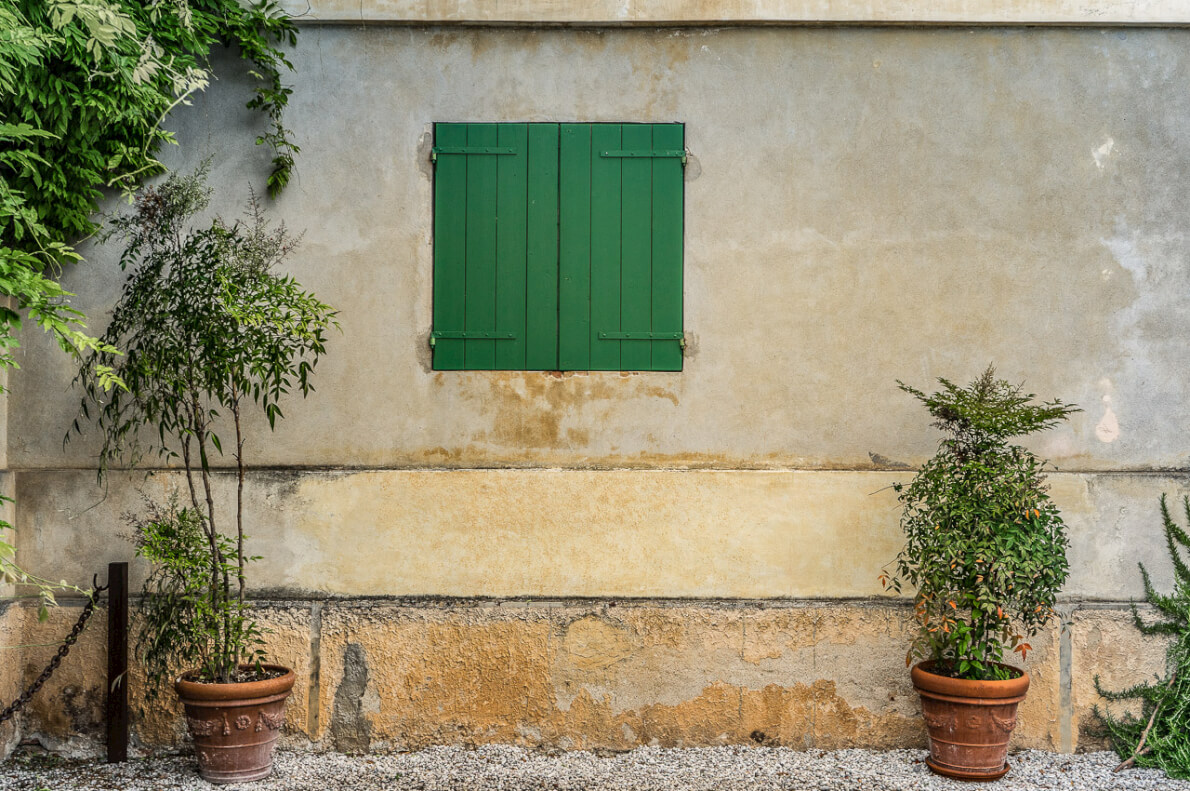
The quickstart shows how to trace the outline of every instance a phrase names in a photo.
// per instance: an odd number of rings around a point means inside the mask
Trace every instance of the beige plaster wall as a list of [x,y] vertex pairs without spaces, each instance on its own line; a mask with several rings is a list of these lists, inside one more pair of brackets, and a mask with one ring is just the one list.
[[[358,600],[258,604],[274,658],[293,667],[299,679],[288,707],[283,744],[292,749],[332,749],[350,752],[419,748],[437,744],[513,743],[542,748],[623,750],[642,745],[677,746],[756,744],[822,748],[919,746],[925,741],[917,702],[903,662],[910,629],[908,608],[894,604],[700,601],[535,602],[460,600],[425,601]],[[1098,749],[1103,746],[1090,733],[1094,673],[1113,689],[1150,677],[1164,666],[1162,641],[1138,640],[1124,608],[1068,610],[1064,637],[1056,628],[1032,641],[1035,648],[1026,664],[1032,683],[1012,742],[1019,749]],[[101,749],[104,651],[102,611],[63,667],[35,700],[24,726],[48,746],[92,754]],[[134,673],[131,684],[135,749],[151,750],[181,745],[184,726],[172,698],[146,703],[142,676]],[[48,625],[38,625],[30,610],[21,631],[26,642],[45,640],[69,627],[78,607],[57,609]],[[26,649],[22,663],[25,682],[38,672],[51,649]]]
[[[1181,238],[1190,195],[1190,101],[1181,88],[1190,78],[1184,31],[819,29],[794,28],[565,30],[318,27],[301,37],[289,123],[303,149],[297,181],[271,209],[306,238],[290,265],[300,280],[342,311],[343,335],[333,338],[313,399],[289,405],[282,427],[271,436],[259,421],[250,430],[249,462],[265,466],[432,467],[549,467],[887,469],[927,458],[938,439],[918,405],[894,386],[898,378],[923,387],[941,374],[965,382],[993,360],[1003,375],[1041,394],[1079,402],[1087,411],[1034,444],[1062,470],[1185,469],[1190,428],[1174,416],[1189,394],[1180,341],[1190,333],[1190,275]],[[429,368],[432,282],[430,129],[441,120],[683,121],[692,158],[686,172],[685,328],[691,341],[681,374],[434,373]],[[15,469],[90,467],[93,444],[61,441],[78,409],[70,364],[46,338],[26,336],[9,415],[9,463]],[[176,118],[188,164],[212,154],[219,209],[229,215],[265,165],[235,81],[228,77]],[[91,261],[65,278],[98,325],[120,288],[114,249],[87,248]]]
[[[515,596],[777,598],[857,598],[883,595],[876,577],[902,546],[896,499],[889,484],[910,478],[911,472],[655,470],[379,470],[258,472],[249,477],[245,487],[248,551],[263,556],[249,575],[252,590],[274,596]],[[1056,474],[1051,479],[1053,497],[1063,509],[1071,539],[1071,574],[1064,599],[1119,601],[1144,595],[1135,563],[1145,561],[1161,585],[1169,579],[1155,495],[1164,490],[1175,496],[1190,489],[1181,476]],[[99,487],[91,471],[22,472],[16,496],[22,510],[19,551],[30,571],[86,583],[110,561],[128,560],[132,545],[122,537],[122,515],[143,509],[143,495],[161,499],[176,491],[185,498],[185,484],[177,474],[115,476]],[[235,477],[220,480],[223,501],[229,506]],[[133,565],[133,583],[139,585],[140,565]]]

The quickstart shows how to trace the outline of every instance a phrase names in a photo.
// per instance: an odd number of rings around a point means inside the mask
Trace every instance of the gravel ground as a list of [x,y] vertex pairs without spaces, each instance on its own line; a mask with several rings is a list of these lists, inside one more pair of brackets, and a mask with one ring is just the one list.
[[[921,750],[874,751],[856,750],[833,751],[740,747],[685,749],[644,748],[611,757],[600,757],[582,751],[551,756],[511,746],[487,746],[476,749],[435,748],[413,753],[354,757],[333,753],[278,752],[273,777],[257,783],[222,788],[261,791],[580,791],[726,791],[894,789],[946,790],[1069,789],[1088,791],[1094,789],[1190,791],[1190,782],[1170,780],[1153,770],[1132,770],[1113,775],[1116,756],[1105,752],[1073,756],[1037,751],[1020,752],[1011,757],[1012,771],[1001,781],[976,785],[959,783],[929,773]],[[118,765],[18,757],[0,765],[0,791],[93,791],[117,789],[132,791],[204,790],[216,788],[198,778],[193,758],[183,757],[136,761]]]

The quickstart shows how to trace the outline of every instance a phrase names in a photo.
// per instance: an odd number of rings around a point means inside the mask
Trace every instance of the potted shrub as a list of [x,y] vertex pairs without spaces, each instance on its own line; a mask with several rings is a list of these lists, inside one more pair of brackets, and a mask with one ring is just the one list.
[[899,381],[900,388],[922,402],[945,435],[934,457],[924,464],[909,484],[893,484],[903,508],[901,524],[907,540],[892,570],[880,575],[885,588],[900,592],[903,582],[915,587],[914,612],[919,631],[907,654],[907,665],[920,658],[911,675],[920,696],[930,742],[929,767],[937,773],[961,779],[989,780],[1007,773],[1007,744],[1016,720],[1016,709],[1029,685],[1027,672],[1003,663],[1008,646],[1024,660],[1031,647],[1026,640],[1054,618],[1055,597],[1067,576],[1067,539],[1060,513],[1048,496],[1042,460],[1009,439],[1051,428],[1079,409],[1057,400],[1036,404],[1034,396],[996,377],[991,366],[966,388],[940,378],[941,389],[930,396]]
[[[103,341],[123,352],[97,351],[84,362],[77,380],[85,389],[81,418],[93,418],[101,431],[101,473],[112,460],[135,464],[147,452],[157,452],[166,462],[180,462],[186,483],[185,508],[174,501],[132,520],[138,553],[153,563],[144,593],[138,651],[151,682],[176,681],[204,778],[213,782],[245,781],[266,776],[271,771],[272,751],[294,676],[287,668],[264,663],[261,634],[246,603],[243,508],[245,475],[245,420],[251,412],[264,414],[271,429],[282,415],[279,401],[293,389],[305,397],[312,389],[310,376],[325,350],[325,336],[336,313],[288,277],[273,271],[295,245],[283,225],[270,229],[253,194],[246,220],[191,228],[189,220],[209,203],[204,166],[191,176],[171,175],[163,184],[141,190],[131,213],[113,219],[110,232],[126,242],[120,265],[131,270]],[[234,513],[221,513],[211,461],[228,446],[235,463]],[[95,372],[113,370],[127,388],[104,393]]]

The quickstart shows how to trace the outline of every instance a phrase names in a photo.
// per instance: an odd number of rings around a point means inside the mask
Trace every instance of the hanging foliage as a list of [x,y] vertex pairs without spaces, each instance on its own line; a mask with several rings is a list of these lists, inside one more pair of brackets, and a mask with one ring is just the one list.
[[281,120],[291,91],[281,83],[281,71],[293,68],[279,47],[296,42],[296,27],[272,0],[243,5],[234,0],[12,0],[0,5],[0,295],[12,298],[8,307],[0,308],[0,368],[14,368],[15,335],[26,318],[51,333],[66,352],[104,351],[85,331],[84,316],[68,305],[69,294],[57,283],[62,266],[80,260],[73,243],[97,230],[93,218],[105,189],[133,190],[144,179],[165,171],[155,154],[161,144],[177,142],[162,126],[171,111],[209,84],[211,52],[218,46],[234,47],[257,83],[249,106],[266,114],[270,127],[255,142],[272,146],[275,158],[267,182],[270,195],[276,195],[290,179],[297,150]]

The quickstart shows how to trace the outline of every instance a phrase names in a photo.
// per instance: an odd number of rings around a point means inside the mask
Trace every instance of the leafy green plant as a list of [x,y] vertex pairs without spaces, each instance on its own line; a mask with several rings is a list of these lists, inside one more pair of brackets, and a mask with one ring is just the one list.
[[[335,324],[335,312],[291,278],[273,271],[297,244],[282,225],[271,228],[253,195],[245,220],[228,224],[218,218],[205,227],[191,227],[190,218],[207,207],[210,195],[202,168],[191,176],[171,175],[162,185],[141,190],[131,213],[112,219],[110,232],[126,244],[120,263],[131,270],[103,341],[124,351],[123,357],[102,350],[88,355],[76,380],[86,391],[72,432],[82,432],[82,421],[93,419],[102,433],[100,475],[118,459],[135,465],[147,452],[156,452],[164,461],[181,460],[188,492],[189,513],[175,513],[173,523],[197,521],[205,538],[206,600],[200,612],[222,614],[213,632],[203,632],[211,648],[194,657],[207,680],[228,681],[246,657],[243,636],[254,633],[235,620],[243,609],[245,588],[243,501],[245,477],[244,418],[253,410],[263,414],[272,428],[283,415],[279,402],[294,390],[304,397],[312,391],[311,373],[326,350],[326,332]],[[224,451],[226,431],[232,432],[230,450],[236,464],[235,514],[222,514],[216,506],[211,458]],[[94,373],[102,366],[112,367],[128,388],[104,393]],[[178,558],[189,558],[189,543],[176,547]],[[234,525],[233,538],[223,539],[222,525]],[[179,541],[193,537],[180,529],[172,533]],[[196,611],[194,623],[210,626]]]
[[[147,692],[151,700],[183,670],[196,670],[201,677],[219,679],[226,649],[236,654],[241,664],[253,665],[258,673],[264,658],[263,635],[242,599],[230,597],[209,598],[210,546],[202,515],[193,509],[179,507],[176,494],[164,506],[147,499],[145,513],[125,516],[138,555],[151,563],[138,610],[142,622],[135,649],[149,680]],[[223,534],[215,535],[220,563],[219,576],[238,574],[238,567],[228,559],[237,558],[235,542]],[[222,649],[221,640],[233,648]]]
[[1051,428],[1079,409],[1057,400],[1034,404],[1034,396],[996,377],[991,366],[966,388],[939,378],[942,389],[930,396],[899,381],[900,388],[922,402],[945,435],[934,457],[924,464],[909,484],[893,484],[903,508],[901,526],[908,540],[895,562],[895,571],[880,574],[886,590],[901,591],[902,580],[916,588],[914,613],[920,629],[907,655],[907,665],[917,658],[933,660],[935,673],[970,679],[1010,678],[1016,672],[1001,664],[1006,644],[1024,659],[1031,647],[1026,641],[1054,616],[1055,596],[1067,577],[1067,539],[1060,513],[1048,496],[1041,459],[1007,440]]
[[[1095,684],[1099,694],[1109,701],[1139,701],[1141,705],[1140,717],[1128,713],[1118,718],[1096,707],[1095,712],[1103,724],[1112,747],[1123,760],[1116,770],[1132,766],[1158,768],[1173,778],[1190,779],[1190,570],[1180,551],[1190,551],[1190,535],[1172,519],[1163,494],[1160,503],[1164,535],[1174,573],[1174,589],[1169,595],[1156,592],[1145,565],[1139,564],[1147,602],[1160,614],[1158,619],[1146,623],[1134,603],[1132,610],[1135,625],[1142,634],[1170,637],[1166,655],[1166,677],[1150,683],[1142,683],[1117,692],[1105,690],[1096,675]],[[1190,527],[1190,497],[1183,497],[1186,522]]]

